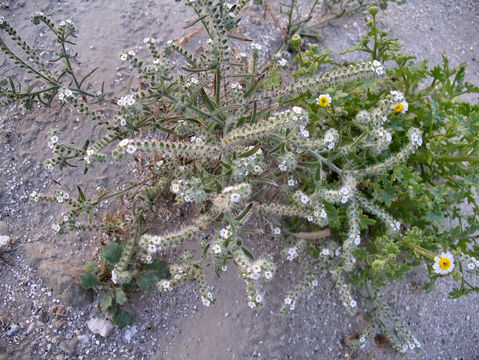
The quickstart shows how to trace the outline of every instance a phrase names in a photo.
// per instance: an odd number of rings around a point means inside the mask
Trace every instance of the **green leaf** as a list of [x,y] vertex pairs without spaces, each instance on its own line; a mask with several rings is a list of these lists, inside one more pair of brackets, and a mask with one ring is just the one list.
[[88,272],[80,276],[80,281],[82,286],[88,289],[92,288],[96,286],[100,285],[100,283],[97,278],[96,274],[95,274],[91,272]]
[[102,258],[108,262],[108,264],[112,266],[116,264],[119,260],[121,256],[123,249],[123,247],[117,243],[113,242],[102,248],[101,253]]
[[102,310],[107,311],[108,308],[112,305],[113,301],[113,297],[110,293],[106,295],[102,295],[100,298],[100,306]]
[[83,266],[83,271],[84,269],[85,273],[92,272],[90,273],[95,273],[98,268],[98,266],[96,262],[94,261],[89,261],[88,263]]
[[118,311],[116,315],[113,316],[113,320],[120,328],[128,325],[131,324],[132,318],[130,314],[128,312],[124,311]]
[[155,261],[150,264],[146,264],[143,269],[143,272],[150,272],[157,276],[158,280],[164,279],[168,277],[169,273],[168,268],[166,262],[160,261]]
[[122,288],[116,288],[115,291],[115,300],[118,304],[123,305],[127,300],[127,296],[125,292]]
[[158,278],[155,274],[149,273],[140,273],[137,278],[136,281],[137,286],[143,291],[153,291],[156,287],[156,285],[159,279]]
[[241,248],[243,252],[249,259],[254,260],[254,257],[253,256],[246,248],[242,247]]

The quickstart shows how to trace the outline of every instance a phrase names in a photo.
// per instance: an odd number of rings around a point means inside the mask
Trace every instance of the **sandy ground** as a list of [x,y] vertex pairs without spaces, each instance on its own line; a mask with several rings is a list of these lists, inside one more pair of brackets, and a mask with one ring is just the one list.
[[[332,279],[325,277],[321,282],[321,290],[306,292],[291,315],[285,317],[278,314],[283,297],[297,279],[298,269],[292,265],[279,263],[282,269],[273,282],[265,285],[266,305],[261,311],[251,311],[246,304],[243,284],[232,270],[217,280],[213,274],[206,276],[218,299],[217,305],[207,308],[203,307],[192,282],[171,293],[133,293],[126,308],[135,316],[132,327],[125,329],[116,328],[111,336],[104,338],[89,332],[85,322],[94,316],[103,316],[96,303],[89,303],[86,294],[55,293],[52,289],[66,282],[57,275],[70,273],[92,258],[105,238],[102,234],[72,234],[58,238],[51,232],[51,225],[62,213],[56,206],[28,204],[28,196],[33,190],[45,192],[56,190],[51,178],[69,185],[102,185],[109,188],[119,185],[135,168],[133,164],[123,163],[119,166],[108,163],[80,178],[74,170],[50,173],[41,164],[48,157],[47,134],[52,129],[59,129],[64,139],[73,142],[95,134],[95,127],[72,111],[54,104],[50,109],[39,109],[29,113],[9,108],[0,112],[1,220],[7,224],[14,244],[0,262],[0,322],[2,329],[0,340],[0,359],[173,359],[186,360],[219,359],[397,359],[402,358],[388,347],[378,347],[370,337],[364,350],[352,351],[342,344],[342,338],[358,330],[357,320],[348,315],[335,291],[329,291]],[[121,62],[118,55],[123,48],[143,52],[143,37],[152,36],[164,42],[186,34],[181,27],[194,17],[176,2],[163,0],[145,1],[118,0],[114,1],[83,0],[59,2],[29,1],[0,1],[0,13],[47,58],[51,58],[55,44],[49,36],[29,22],[29,17],[37,11],[42,11],[58,21],[71,18],[78,27],[78,64],[84,72],[98,65],[91,87],[96,89],[104,82],[107,95],[123,95],[131,79],[137,81],[135,73]],[[477,297],[472,295],[455,301],[447,300],[447,293],[454,285],[452,280],[444,280],[429,294],[420,289],[425,280],[425,269],[418,268],[399,283],[389,286],[384,293],[405,326],[411,330],[423,345],[422,354],[407,354],[406,359],[479,359],[479,307]],[[467,80],[479,84],[479,5],[478,1],[415,0],[401,6],[393,6],[380,16],[381,25],[406,44],[404,50],[439,64],[441,54],[446,54],[453,64],[468,61]],[[365,31],[363,15],[339,20],[324,28],[320,46],[332,49],[335,54],[353,45]],[[269,18],[248,9],[242,21],[246,34],[255,39],[271,54],[281,45],[281,34]],[[173,227],[185,219],[185,209],[172,206],[164,210],[164,222]],[[251,249],[259,256],[274,250],[275,244],[267,238],[257,245],[258,239],[251,238]],[[12,64],[0,55],[0,75],[12,72]],[[67,309],[66,317],[59,316],[51,307],[55,303]],[[204,40],[200,34],[191,39],[189,46],[196,48]],[[68,306],[66,301],[77,302],[77,306]],[[125,335],[137,331],[130,339]],[[22,80],[22,74],[17,74],[15,79]]]

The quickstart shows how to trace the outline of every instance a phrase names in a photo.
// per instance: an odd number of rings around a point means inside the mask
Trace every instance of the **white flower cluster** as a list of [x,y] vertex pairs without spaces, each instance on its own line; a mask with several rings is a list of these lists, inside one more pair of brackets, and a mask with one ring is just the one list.
[[294,246],[288,249],[287,250],[287,260],[291,261],[297,258],[298,256],[298,248]]
[[408,132],[408,137],[411,143],[416,149],[421,146],[422,146],[423,142],[422,137],[422,132],[419,130],[414,128],[410,128]]
[[295,154],[292,152],[287,152],[279,157],[278,160],[278,167],[282,172],[294,170],[297,166],[297,162]]
[[268,263],[264,260],[259,260],[254,263],[251,266],[248,271],[249,273],[249,277],[254,280],[259,280],[263,275],[266,280],[270,280],[272,278],[273,274],[270,270],[265,269],[265,264],[267,264]]
[[35,191],[33,191],[30,195],[29,197],[30,201],[37,202],[39,201],[41,194],[40,194]]
[[130,154],[134,154],[136,152],[137,148],[133,143],[133,140],[125,139],[123,139],[118,145],[119,149],[121,149],[126,152]]
[[[242,180],[252,173],[258,175],[264,172],[265,166],[263,160],[263,153],[260,147],[254,153],[246,157],[240,158],[233,160],[232,165],[232,175],[236,181]],[[252,150],[255,147],[251,146],[247,148],[244,150],[246,151]]]
[[199,81],[196,77],[192,77],[185,83],[185,87],[188,88],[199,83]]
[[335,147],[337,142],[339,138],[339,134],[337,130],[335,129],[330,129],[325,133],[324,137],[324,141],[327,146],[328,149],[331,150]]
[[243,88],[241,84],[236,82],[234,83],[232,83],[228,86],[233,90],[234,90],[238,92]]
[[256,296],[248,295],[248,308],[249,306],[252,310],[253,309],[260,305],[263,305],[263,295],[259,294],[256,294]]
[[73,97],[73,94],[71,90],[67,88],[60,88],[58,92],[58,96],[59,100],[66,102],[68,99]]
[[133,106],[136,102],[135,98],[133,94],[128,94],[118,99],[117,104],[118,105],[122,107],[129,106]]
[[125,61],[132,58],[136,56],[136,53],[132,50],[127,51],[129,52],[123,51],[120,55],[120,59],[123,61]]
[[383,66],[380,61],[374,60],[372,63],[373,68],[377,75],[380,76],[384,75],[385,73],[384,67]]
[[149,37],[145,37],[143,40],[144,44],[148,45],[152,45],[156,43],[157,42],[156,39]]
[[391,143],[392,139],[392,136],[390,132],[386,130],[382,127],[379,127],[379,128],[375,130],[375,134],[379,140],[388,144]]
[[254,51],[258,51],[262,50],[262,46],[261,45],[256,43],[252,43],[251,46],[251,47],[253,50]]
[[304,127],[306,126],[300,125],[299,130],[300,130],[300,134],[305,138],[309,138],[309,131]]
[[63,203],[65,199],[66,200],[70,198],[70,196],[68,192],[67,192],[58,191],[56,195],[56,199],[58,203]]
[[287,184],[289,185],[287,186],[294,187],[297,183],[297,181],[293,178],[289,178]]
[[93,155],[94,157],[95,152],[94,149],[90,148],[89,147],[86,151],[86,155],[84,156],[84,160],[86,164],[91,164],[91,159]]
[[285,307],[286,306],[288,307],[290,311],[293,311],[295,308],[295,302],[292,298],[288,296],[288,298],[287,296],[284,300]]
[[459,258],[461,262],[463,262],[467,268],[467,269],[471,270],[475,270],[478,269],[479,271],[479,260],[478,260],[474,257],[470,256],[466,254],[461,254]]
[[68,20],[62,21],[60,22],[59,26],[62,27],[66,26],[67,24],[69,25],[73,25],[72,21],[70,19],[66,19]]
[[163,280],[160,281],[158,285],[159,285],[160,289],[164,291],[171,291],[172,289],[171,282],[168,280],[163,279]]
[[213,296],[211,292],[206,293],[208,294],[202,295],[201,300],[202,298],[202,304],[206,307],[210,306],[210,305],[213,300]]
[[286,59],[282,58],[281,57],[278,61],[278,63],[282,68],[283,66],[283,68],[287,66],[288,63]]
[[54,130],[49,133],[49,140],[47,144],[50,149],[52,149],[53,152],[55,152],[57,145],[59,142],[58,131]]
[[207,196],[206,192],[203,190],[202,185],[201,179],[197,178],[190,179],[180,179],[173,182],[172,181],[170,189],[176,196],[176,200],[178,203],[191,202],[201,203],[202,201],[206,200]]
[[161,245],[163,240],[163,236],[145,234],[143,235],[142,235],[139,241],[139,246],[147,251],[150,255],[162,250],[162,246]]
[[251,194],[251,185],[247,183],[242,183],[237,185],[225,187],[222,192],[218,195],[214,201],[214,205],[219,209],[223,211],[236,203],[238,203],[243,199],[247,197]]

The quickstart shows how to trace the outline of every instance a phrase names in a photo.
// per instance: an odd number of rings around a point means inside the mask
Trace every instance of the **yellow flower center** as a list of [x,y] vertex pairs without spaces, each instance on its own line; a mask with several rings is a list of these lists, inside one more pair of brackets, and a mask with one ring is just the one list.
[[451,262],[448,258],[444,257],[439,259],[439,265],[442,270],[446,270],[450,268],[451,266]]
[[404,105],[401,103],[397,103],[399,104],[394,105],[393,110],[394,112],[399,113],[403,111],[404,109]]
[[318,103],[321,107],[325,107],[328,106],[329,102],[329,99],[325,96],[323,96],[318,99]]

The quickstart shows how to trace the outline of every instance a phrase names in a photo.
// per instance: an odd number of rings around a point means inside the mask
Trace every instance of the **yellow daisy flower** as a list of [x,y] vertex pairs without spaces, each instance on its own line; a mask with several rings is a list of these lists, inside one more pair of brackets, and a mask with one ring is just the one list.
[[434,259],[435,262],[433,266],[434,271],[439,274],[444,275],[445,275],[453,271],[454,267],[454,258],[450,252],[446,252],[448,253],[443,253],[439,256],[436,256]]
[[331,102],[331,96],[328,94],[322,94],[317,98],[317,102],[319,106],[323,107],[327,107]]
[[398,103],[393,106],[393,111],[396,113],[405,113],[408,109],[408,104],[404,99],[403,101]]

